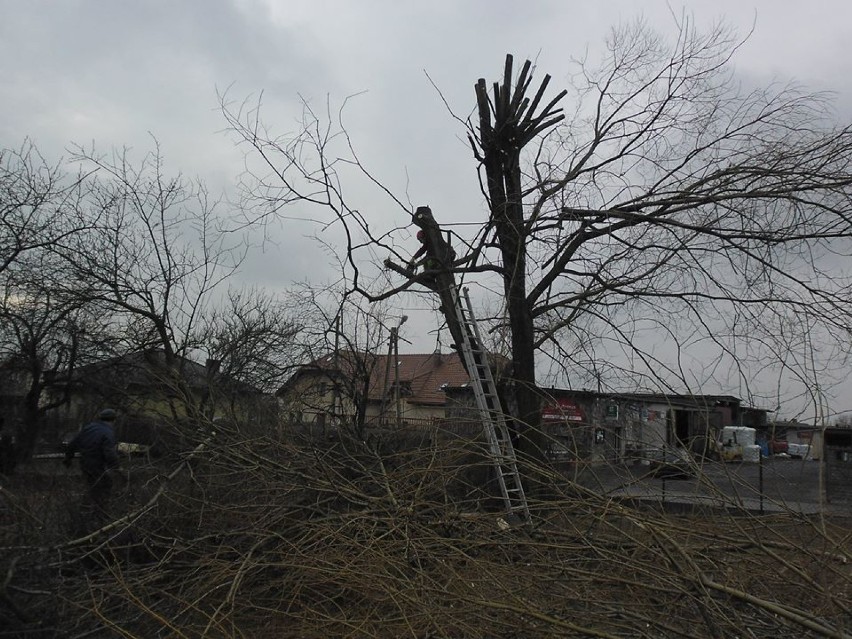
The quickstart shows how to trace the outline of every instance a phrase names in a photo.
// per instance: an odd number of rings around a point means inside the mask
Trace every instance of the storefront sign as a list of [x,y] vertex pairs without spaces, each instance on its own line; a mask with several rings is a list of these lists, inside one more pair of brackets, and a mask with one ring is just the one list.
[[573,400],[560,398],[542,408],[542,420],[550,422],[558,421],[559,422],[584,422],[584,415],[581,409]]

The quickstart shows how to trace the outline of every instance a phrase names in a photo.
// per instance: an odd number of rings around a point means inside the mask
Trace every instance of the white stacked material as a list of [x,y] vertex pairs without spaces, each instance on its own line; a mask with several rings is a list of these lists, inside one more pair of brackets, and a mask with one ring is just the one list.
[[808,458],[810,452],[810,444],[789,443],[787,453],[792,457]]
[[755,445],[756,432],[754,428],[739,426],[726,426],[722,429],[720,442],[721,446],[720,454],[722,459],[728,461],[742,459],[745,453],[745,448],[751,446]]
[[760,461],[761,449],[759,445],[750,445],[743,447],[743,456],[742,458],[744,462],[754,463],[758,463]]
[[732,445],[745,447],[755,445],[756,433],[754,428],[738,426],[725,426],[722,431],[721,438],[723,445]]
[[741,443],[744,447],[752,447],[756,445],[756,431],[754,428],[746,427],[741,427],[740,431],[741,435]]

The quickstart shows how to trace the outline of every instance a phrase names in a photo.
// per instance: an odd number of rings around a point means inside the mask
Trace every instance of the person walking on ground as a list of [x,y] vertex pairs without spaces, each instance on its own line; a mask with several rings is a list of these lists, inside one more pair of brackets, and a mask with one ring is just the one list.
[[100,412],[97,419],[83,427],[67,446],[64,464],[70,466],[76,453],[80,452],[80,467],[87,486],[87,493],[92,511],[88,524],[100,524],[103,520],[111,497],[113,482],[109,472],[118,468],[119,461],[115,436],[113,428],[117,415],[115,410],[108,408]]

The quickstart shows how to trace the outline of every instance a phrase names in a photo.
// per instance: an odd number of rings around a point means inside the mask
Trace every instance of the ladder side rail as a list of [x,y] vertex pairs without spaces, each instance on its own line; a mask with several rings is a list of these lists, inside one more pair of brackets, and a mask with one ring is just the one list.
[[[488,440],[490,451],[495,460],[499,461],[504,457],[503,448],[500,444],[497,431],[499,427],[498,418],[502,416],[499,411],[494,411],[488,404],[486,393],[481,380],[474,374],[470,376],[476,402],[477,409],[480,419],[484,426]],[[470,370],[475,370],[473,358],[470,352],[469,346],[462,346],[463,354]]]
[[478,411],[486,437],[489,453],[496,468],[498,482],[507,512],[513,510],[511,487],[506,485],[506,478],[507,474],[504,470],[505,446],[501,445],[498,426],[495,422],[495,412],[489,407],[485,391],[473,351],[473,340],[476,336],[471,333],[476,327],[475,318],[466,316],[462,302],[457,290],[454,286],[450,291],[456,317],[462,327],[463,342],[459,346],[467,368],[473,388]]
[[[495,467],[500,491],[506,510],[510,512],[517,510],[513,503],[512,492],[521,492],[521,498],[525,499],[520,488],[520,482],[517,473],[513,452],[507,455],[506,441],[511,445],[505,425],[501,428],[495,421],[495,417],[499,416],[499,412],[495,415],[494,411],[489,408],[480,380],[473,376],[472,380],[480,421],[482,422],[490,456]],[[506,480],[507,476],[515,478],[514,485],[507,485]],[[508,462],[509,471],[504,470]],[[468,351],[466,355],[471,355]]]
[[[505,417],[499,401],[499,396],[486,350],[480,346],[482,372],[489,394],[493,399],[494,420],[499,428],[508,434]],[[482,344],[481,336],[478,325],[475,321],[469,296],[468,290],[465,288],[463,292],[474,333],[474,336],[478,344]]]
[[[473,365],[472,369],[477,371],[476,385],[481,393],[479,407],[483,422],[488,424],[487,433],[497,468],[498,479],[507,509],[511,512],[521,510],[528,522],[529,518],[528,505],[518,469],[516,456],[505,417],[500,404],[495,382],[490,367],[486,350],[482,346],[481,334],[475,318],[467,289],[463,293],[468,316],[464,317],[464,309],[459,302],[458,314],[463,321],[464,333],[469,342],[465,354]],[[478,367],[473,355],[470,336],[476,340],[480,359]],[[513,486],[506,486],[506,477],[513,479]],[[483,380],[488,389],[487,394],[482,387]],[[513,493],[518,505],[513,505]],[[488,397],[492,400],[490,407],[487,401]]]
[[[494,382],[491,376],[486,354],[480,347],[481,360],[478,365],[475,359],[473,349],[473,339],[477,340],[477,345],[481,343],[477,324],[470,308],[469,299],[466,288],[464,292],[469,311],[466,317],[461,299],[457,290],[452,290],[451,295],[455,303],[456,315],[462,325],[465,343],[461,345],[462,354],[467,365],[470,378],[474,388],[474,394],[482,421],[492,428],[500,426],[496,422],[497,418],[502,416]],[[479,372],[480,367],[486,372],[485,382],[488,386],[487,390],[483,383],[483,379]],[[487,401],[490,396],[494,407],[489,406]]]
[[[481,364],[487,387],[490,394],[497,398],[498,396],[496,385],[492,373],[488,356],[486,350],[482,345],[481,335],[477,322],[473,321],[471,323],[476,341],[480,348],[481,358]],[[467,288],[465,288],[463,292],[469,315],[473,320],[473,315],[472,306]],[[500,407],[499,400],[495,407],[499,411]]]
[[[496,420],[496,426],[499,432],[499,436],[495,437],[500,448],[500,453],[501,465],[508,467],[507,476],[511,477],[513,481],[513,485],[511,489],[507,489],[510,493],[513,488],[520,506],[512,509],[514,510],[521,509],[529,522],[529,516],[528,503],[526,497],[518,466],[517,457],[506,420],[503,414],[499,413]],[[502,441],[504,445],[500,445]]]

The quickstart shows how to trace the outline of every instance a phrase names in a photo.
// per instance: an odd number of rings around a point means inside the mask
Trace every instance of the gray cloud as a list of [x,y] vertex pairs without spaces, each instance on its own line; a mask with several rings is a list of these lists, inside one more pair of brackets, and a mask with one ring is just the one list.
[[[802,3],[797,0],[692,0],[676,6],[664,0],[591,2],[482,0],[418,3],[393,0],[140,0],[136,2],[51,0],[0,0],[0,87],[0,145],[14,146],[30,135],[48,156],[59,155],[69,142],[96,143],[103,150],[127,144],[144,151],[150,148],[149,132],[160,140],[169,170],[202,176],[214,190],[228,187],[242,167],[241,153],[221,130],[225,123],[217,108],[216,90],[230,87],[229,96],[236,100],[264,91],[264,117],[280,133],[298,127],[301,95],[320,110],[364,90],[345,110],[345,119],[360,155],[372,172],[412,204],[431,204],[439,220],[481,219],[482,203],[473,160],[459,124],[448,113],[443,100],[462,118],[474,108],[473,85],[478,78],[498,79],[506,52],[536,60],[540,74],[551,73],[555,89],[567,84],[570,58],[598,56],[607,30],[618,21],[636,18],[639,6],[647,22],[670,34],[684,10],[702,27],[724,17],[744,36],[756,27],[735,58],[736,68],[749,83],[795,79],[816,89],[836,90],[838,115],[852,117],[852,64],[847,54],[852,31],[852,11],[843,0]],[[251,258],[243,278],[274,287],[324,272],[317,263],[323,256],[305,237],[317,230],[315,225],[287,223],[275,229],[277,244]],[[405,223],[405,216],[386,199],[361,186],[352,186],[351,195],[379,228]],[[429,301],[415,298],[403,303],[409,316],[422,307],[421,322],[413,317],[405,329],[422,335],[417,347],[431,349],[435,322]],[[438,85],[440,97],[424,72]]]

